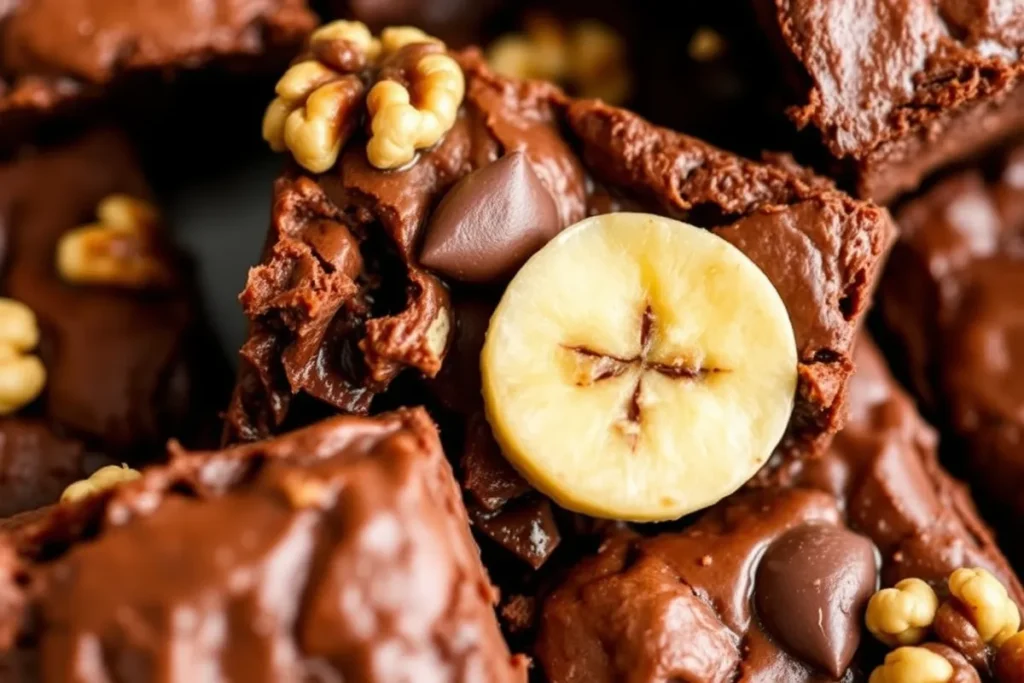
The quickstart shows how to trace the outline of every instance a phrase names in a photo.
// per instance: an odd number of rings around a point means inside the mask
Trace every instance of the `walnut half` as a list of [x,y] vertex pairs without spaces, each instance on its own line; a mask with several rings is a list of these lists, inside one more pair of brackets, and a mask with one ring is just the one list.
[[37,398],[46,384],[46,369],[38,357],[29,353],[38,343],[40,334],[35,315],[32,310],[22,303],[8,298],[0,298],[0,415],[12,414]]
[[174,284],[174,271],[161,254],[158,229],[159,215],[156,208],[148,202],[126,195],[114,194],[102,199],[97,208],[97,222],[71,230],[62,236],[57,246],[57,269],[63,279],[73,284],[102,285],[134,289],[165,288]]

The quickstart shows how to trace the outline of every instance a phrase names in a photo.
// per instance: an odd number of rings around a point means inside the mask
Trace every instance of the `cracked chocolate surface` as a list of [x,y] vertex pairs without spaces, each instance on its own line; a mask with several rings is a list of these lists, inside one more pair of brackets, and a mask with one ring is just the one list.
[[338,417],[278,439],[217,452],[172,451],[169,465],[147,469],[141,479],[76,505],[64,505],[0,540],[0,667],[2,680],[163,681],[233,681],[338,680],[366,682],[423,681],[525,683],[525,659],[511,655],[500,633],[491,603],[495,594],[480,563],[452,473],[429,417],[419,408],[374,418]]

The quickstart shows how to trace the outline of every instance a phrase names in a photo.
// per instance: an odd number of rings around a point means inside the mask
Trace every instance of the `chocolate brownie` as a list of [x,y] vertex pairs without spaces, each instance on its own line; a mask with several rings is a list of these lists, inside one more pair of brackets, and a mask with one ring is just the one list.
[[[781,451],[804,456],[822,452],[840,425],[851,364],[852,338],[893,232],[887,212],[868,203],[857,202],[794,166],[752,163],[598,101],[570,99],[550,84],[507,79],[491,73],[473,50],[454,54],[466,79],[466,96],[451,132],[406,168],[384,172],[368,163],[365,138],[357,126],[335,165],[319,175],[292,164],[275,184],[272,223],[261,263],[252,269],[240,299],[251,324],[227,421],[227,440],[255,440],[335,411],[361,413],[427,401],[444,422],[452,453],[459,453],[472,515],[479,530],[536,568],[561,542],[555,510],[505,463],[482,413],[479,368],[484,331],[510,274],[557,232],[587,216],[635,209],[682,219],[711,230],[740,249],[774,283],[793,325],[799,362],[796,406]],[[425,47],[412,44],[400,56]]]
[[1024,63],[1020,56],[1024,41],[1024,14],[1019,7],[998,11],[988,5],[960,0],[909,3],[878,0],[856,8],[841,0],[823,3],[800,2],[783,5],[761,1],[769,16],[766,25],[776,30],[788,48],[797,68],[808,75],[811,86],[789,114],[797,125],[816,127],[832,156],[845,164],[854,177],[860,194],[882,201],[916,187],[928,172],[975,152],[1024,127],[1024,88],[1021,84]]
[[[106,459],[137,462],[173,435],[190,443],[210,433],[226,380],[226,363],[201,320],[187,262],[169,246],[159,221],[145,229],[154,231],[145,242],[114,236],[107,246],[128,253],[125,269],[138,262],[155,268],[156,287],[139,287],[113,283],[68,281],[58,264],[63,239],[81,226],[95,222],[98,205],[109,196],[122,195],[145,201],[150,195],[127,141],[119,133],[101,129],[65,146],[29,154],[0,168],[0,295],[34,312],[39,338],[37,348],[19,348],[42,361],[46,376],[37,398],[14,406],[3,400],[4,417],[0,422],[0,517],[57,501],[63,488]],[[4,391],[7,396],[14,360],[4,355]],[[104,245],[95,244],[97,262],[104,259]],[[11,332],[6,326],[2,334],[5,352]]]
[[439,37],[452,45],[460,46],[476,42],[482,38],[488,23],[505,3],[500,0],[329,0],[328,5],[331,16],[357,20],[365,23],[375,32],[392,25],[413,25]]
[[881,304],[884,322],[911,383],[922,403],[949,432],[951,465],[965,467],[985,500],[998,503],[1012,524],[1024,516],[1024,454],[1019,437],[1024,426],[1020,410],[1024,397],[1019,376],[1024,363],[1024,350],[1018,329],[1022,309],[1020,289],[1024,282],[1024,148],[1017,147],[992,163],[949,175],[899,210],[898,217],[902,232],[883,282]]
[[[856,4],[845,0],[737,0],[714,4],[724,11],[711,13],[712,27],[726,38],[721,58],[698,63],[682,54],[678,59],[691,80],[715,73],[716,65],[732,68],[724,78],[746,92],[700,90],[715,95],[706,108],[734,124],[741,120],[765,133],[761,144],[794,146],[860,196],[884,203],[917,187],[930,172],[980,152],[1024,128],[1024,59],[1024,13],[1014,2],[1004,5],[966,0],[868,0]],[[806,136],[783,136],[760,113],[784,111],[795,128],[808,130]],[[679,106],[677,116],[685,117],[692,108]]]
[[[686,529],[644,538],[626,534],[606,543],[595,556],[584,559],[542,603],[536,656],[551,683],[573,682],[694,680],[865,681],[873,666],[881,662],[881,649],[862,629],[866,602],[875,589],[912,576],[931,583],[942,596],[949,572],[964,566],[984,566],[1004,583],[1016,604],[1024,604],[1024,591],[977,515],[965,490],[937,465],[934,435],[890,376],[869,340],[861,339],[856,354],[858,370],[851,384],[849,422],[822,460],[788,462],[782,469],[766,472],[757,485],[726,500]],[[957,681],[979,681],[988,674],[989,652],[980,663],[972,649],[952,638],[949,611],[940,609],[931,643],[924,645],[950,661]]]
[[366,682],[509,683],[526,680],[525,659],[509,655],[490,604],[495,596],[472,540],[456,482],[429,417],[419,408],[374,418],[338,417],[272,440],[221,451],[189,453],[172,446],[170,464],[148,468],[141,479],[77,504],[63,504],[53,513],[6,538],[0,606],[0,631],[6,636],[2,664],[15,681],[100,680],[233,681],[336,680]]
[[261,60],[269,54],[293,51],[314,24],[314,17],[303,0],[260,0],[256,2],[238,2],[231,0],[198,3],[185,0],[12,0],[0,3],[0,130],[58,107],[103,94],[107,88],[132,75],[146,72],[167,74],[217,61]]
[[[486,311],[500,297],[502,279],[555,232],[587,216],[631,207],[687,220],[713,230],[747,254],[770,278],[790,311],[799,351],[801,385],[788,443],[807,451],[820,450],[840,424],[854,329],[865,308],[878,264],[893,234],[886,211],[855,201],[819,180],[791,168],[748,162],[681,134],[655,127],[634,114],[593,101],[571,100],[549,84],[508,80],[490,73],[475,52],[456,54],[466,78],[466,97],[454,129],[406,170],[380,171],[367,162],[364,137],[357,136],[327,173],[311,174],[294,165],[275,183],[272,225],[262,262],[251,270],[241,301],[252,328],[241,353],[242,368],[228,417],[229,439],[255,439],[308,419],[318,408],[365,413],[405,369],[417,376],[444,376],[447,342],[439,350],[426,347],[426,333],[439,316],[454,316],[455,352],[467,347],[468,358],[451,358],[451,367],[472,370],[474,350],[459,315],[466,306]],[[481,169],[493,177],[473,185],[494,193],[495,205],[511,196],[535,222],[510,237],[514,244],[489,246],[486,235],[472,235],[456,246],[435,223],[421,253],[431,218],[459,213],[468,194],[437,205],[456,182]],[[476,403],[474,387],[447,391],[466,403]]]

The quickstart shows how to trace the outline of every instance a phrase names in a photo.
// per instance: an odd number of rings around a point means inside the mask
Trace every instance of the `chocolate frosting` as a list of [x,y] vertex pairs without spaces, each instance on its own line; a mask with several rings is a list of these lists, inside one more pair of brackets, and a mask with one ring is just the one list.
[[97,92],[123,76],[147,70],[177,70],[199,66],[217,58],[252,56],[279,49],[293,49],[316,23],[304,0],[218,0],[202,3],[155,0],[14,0],[0,4],[0,109],[0,113],[36,112]]
[[866,337],[860,337],[854,355],[857,371],[850,385],[848,421],[825,456],[817,460],[795,461],[762,472],[752,485],[809,487],[831,493],[842,502],[850,528],[871,538],[882,555],[882,585],[892,585],[905,578],[920,577],[942,591],[948,576],[955,568],[980,566],[989,570],[1007,586],[1013,599],[1024,606],[1024,590],[996,543],[992,533],[979,516],[967,488],[948,474],[938,462],[935,434],[916,411],[913,401],[894,381],[875,345]]
[[758,491],[735,495],[683,531],[642,539],[620,538],[604,545],[597,555],[581,562],[544,602],[536,648],[537,659],[551,683],[633,681],[646,682],[677,680],[722,683],[746,676],[765,680],[812,681],[822,677],[811,666],[795,659],[774,642],[753,611],[760,591],[780,588],[754,580],[766,548],[793,530],[808,524],[834,526],[842,523],[833,498],[821,492],[791,489]]
[[843,167],[853,170],[859,193],[884,201],[915,187],[929,171],[982,149],[1024,127],[1020,104],[1024,97],[1022,49],[1024,45],[1024,10],[1012,3],[998,9],[991,3],[968,0],[940,0],[932,2],[873,0],[853,5],[845,0],[798,0],[786,3],[753,0],[762,26],[774,43],[795,88],[788,114],[797,127],[814,127],[833,158],[847,160]]
[[[188,266],[181,258],[169,257],[178,280],[170,289],[145,292],[101,286],[68,284],[58,275],[55,263],[57,242],[65,232],[95,220],[96,205],[109,194],[124,193],[144,199],[150,196],[129,144],[119,134],[106,130],[92,133],[68,145],[31,155],[0,167],[0,230],[4,247],[0,295],[21,301],[35,312],[43,335],[38,350],[48,373],[42,398],[18,412],[18,418],[0,420],[0,514],[10,514],[56,501],[65,485],[83,477],[86,469],[103,463],[95,458],[88,464],[82,454],[87,450],[134,463],[152,454],[172,435],[191,443],[210,435],[225,381],[226,366],[199,317],[197,300],[188,278]],[[61,201],[54,201],[54,188],[59,188]]]
[[1021,271],[1024,221],[1024,150],[1016,148],[992,165],[952,174],[900,210],[899,219],[904,230],[883,285],[882,309],[887,327],[897,342],[915,391],[944,428],[963,446],[950,454],[968,467],[973,481],[995,504],[1008,511],[1013,524],[1024,512],[1024,463],[1020,442],[1024,388],[1019,369],[1024,363],[1024,339],[1020,325],[1022,306],[1018,293],[1024,281]]
[[[509,655],[490,605],[494,595],[470,535],[457,487],[430,420],[421,409],[370,418],[335,418],[275,440],[217,452],[188,453],[173,447],[169,465],[147,469],[141,479],[80,504],[63,505],[44,518],[21,527],[6,542],[18,552],[18,582],[0,570],[2,632],[19,631],[16,643],[4,642],[6,664],[38,672],[37,681],[75,680],[256,681],[310,680],[525,683],[525,660]],[[12,560],[5,555],[0,565],[9,572]]]

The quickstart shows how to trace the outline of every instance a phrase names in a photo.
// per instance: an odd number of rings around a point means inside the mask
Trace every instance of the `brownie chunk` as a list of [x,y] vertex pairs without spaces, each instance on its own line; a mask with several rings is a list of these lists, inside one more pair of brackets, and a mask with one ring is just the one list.
[[861,4],[840,0],[800,0],[782,3],[771,0],[751,0],[761,22],[790,76],[790,117],[796,126],[814,128],[835,165],[860,195],[884,202],[917,186],[927,173],[974,153],[1024,127],[1024,63],[1020,56],[1024,41],[1024,13],[1015,5],[997,9],[990,3],[961,0],[870,0]]
[[[66,485],[82,477],[106,458],[137,463],[173,436],[190,443],[209,437],[226,382],[227,366],[201,319],[187,263],[169,247],[160,224],[151,225],[153,254],[146,259],[168,278],[152,289],[67,281],[58,268],[58,248],[69,231],[96,221],[97,205],[112,194],[144,199],[150,196],[129,144],[117,133],[106,130],[92,133],[69,145],[27,155],[0,168],[0,294],[27,306],[37,318],[40,340],[35,350],[46,369],[45,384],[39,397],[0,422],[0,517],[55,502]],[[131,248],[133,242],[124,240],[119,248]]]
[[882,311],[886,325],[896,342],[911,383],[922,402],[948,430],[954,447],[949,452],[959,466],[966,465],[980,491],[1019,521],[1024,512],[1024,456],[1019,437],[1024,426],[1021,415],[1024,393],[1019,371],[1024,365],[1024,346],[1019,329],[1023,305],[1019,292],[1024,280],[1024,149],[1016,148],[988,168],[978,167],[951,175],[901,209],[898,215],[902,233],[883,283]]
[[82,99],[102,94],[107,87],[128,76],[145,71],[169,73],[199,66],[216,60],[255,61],[270,53],[293,50],[315,23],[304,0],[261,0],[254,2],[223,0],[199,3],[182,0],[12,0],[0,4],[0,126]]
[[19,587],[4,586],[4,615],[24,615],[16,645],[8,641],[8,667],[16,655],[22,668],[37,672],[24,681],[84,680],[249,681],[307,680],[485,682],[525,681],[525,660],[509,655],[490,605],[495,596],[473,543],[456,484],[432,423],[421,409],[370,418],[339,417],[273,440],[217,452],[188,452],[172,447],[170,464],[148,469],[141,479],[75,506],[64,504],[48,517],[22,527],[8,542],[17,549]]
[[[488,322],[508,280],[526,258],[563,229],[585,217],[617,211],[644,211],[685,220],[713,231],[743,251],[777,288],[793,325],[799,361],[796,407],[779,452],[809,457],[824,451],[841,421],[854,332],[867,303],[879,263],[893,235],[889,214],[873,205],[855,201],[798,168],[749,162],[689,137],[653,126],[634,114],[593,101],[571,99],[549,84],[506,79],[489,72],[474,50],[454,54],[466,78],[466,96],[450,132],[407,167],[384,172],[369,164],[364,135],[357,128],[330,170],[316,175],[293,164],[275,185],[272,223],[261,263],[252,269],[240,299],[251,324],[227,421],[227,440],[255,440],[335,411],[364,413],[390,406],[429,403],[444,422],[451,453],[458,455],[476,529],[533,568],[540,567],[562,542],[564,522],[552,503],[535,492],[505,461],[482,414],[480,352]],[[438,46],[410,45],[400,60]]]
[[957,567],[986,567],[1006,585],[1017,602],[1024,605],[1024,592],[986,525],[979,516],[967,488],[948,473],[938,462],[936,434],[919,415],[910,397],[896,384],[872,340],[861,336],[854,355],[857,371],[850,384],[848,421],[824,457],[813,461],[791,462],[773,470],[767,469],[754,485],[819,489],[836,496],[851,528],[871,538],[883,559],[882,582],[888,586],[910,576],[938,583]]
[[[536,655],[550,682],[633,680],[638,681],[827,680],[865,681],[883,653],[860,632],[867,598],[876,589],[913,575],[934,585],[941,596],[950,571],[963,566],[985,566],[1006,585],[1017,605],[1024,603],[1024,591],[974,510],[966,491],[936,464],[934,436],[893,381],[869,340],[861,339],[856,354],[858,372],[850,386],[850,422],[821,460],[788,462],[785,467],[768,472],[755,485],[721,503],[685,530],[650,537],[620,536],[580,563],[542,603]],[[933,641],[925,646],[949,659],[963,680],[980,680],[966,653]],[[882,561],[876,569],[876,549]]]
[[[365,413],[405,369],[429,378],[444,372],[447,342],[439,353],[428,334],[441,316],[456,316],[448,325],[461,335],[460,302],[484,310],[496,304],[509,262],[497,258],[508,245],[481,237],[473,257],[493,269],[488,283],[478,267],[471,287],[436,259],[433,272],[421,263],[419,249],[427,233],[442,229],[433,223],[437,205],[462,178],[519,151],[529,163],[525,168],[551,194],[556,227],[563,228],[589,215],[618,210],[643,210],[682,219],[713,230],[740,248],[765,272],[782,296],[794,324],[800,362],[799,395],[786,446],[806,452],[820,451],[840,424],[853,334],[892,233],[888,214],[872,205],[857,202],[801,172],[745,161],[678,133],[654,127],[633,114],[592,101],[574,101],[546,83],[510,81],[490,73],[473,51],[456,55],[467,79],[466,98],[453,130],[407,169],[383,173],[366,162],[365,139],[357,134],[330,171],[315,176],[293,166],[276,184],[271,228],[262,262],[252,270],[240,300],[252,326],[242,352],[242,368],[228,417],[229,439],[256,439],[328,409]],[[525,170],[523,164],[506,164],[509,175],[493,185],[498,193],[518,191],[522,197],[537,194],[512,176]],[[448,393],[478,404],[476,387],[466,385]],[[480,207],[508,199],[497,194],[475,197]],[[466,341],[467,358],[451,360],[467,369],[477,351]],[[537,234],[517,241],[537,247]],[[502,235],[519,235],[511,225]]]

